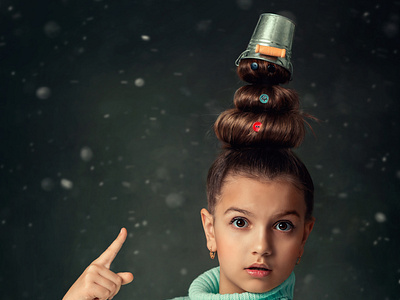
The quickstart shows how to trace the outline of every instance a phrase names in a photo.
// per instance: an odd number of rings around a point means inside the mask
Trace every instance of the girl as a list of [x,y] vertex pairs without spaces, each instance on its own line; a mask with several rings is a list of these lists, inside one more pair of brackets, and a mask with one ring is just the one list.
[[[175,299],[293,299],[294,281],[293,268],[299,263],[304,251],[304,246],[314,224],[313,211],[313,182],[305,166],[291,149],[300,145],[305,135],[304,117],[310,117],[300,112],[297,94],[278,85],[288,82],[291,76],[290,52],[293,29],[283,30],[294,23],[283,17],[270,14],[262,14],[248,48],[238,59],[238,74],[241,79],[252,84],[241,87],[235,94],[234,101],[235,107],[222,113],[214,125],[216,135],[223,145],[223,149],[209,170],[207,184],[208,209],[201,209],[201,217],[211,259],[218,255],[219,266],[202,274],[190,285],[188,297]],[[126,239],[127,231],[123,228],[119,235],[106,251],[87,268],[65,295],[64,300],[112,299],[118,292],[121,286],[134,280],[131,273],[114,273],[108,269]],[[282,31],[289,34],[285,57],[279,58],[268,49],[268,55],[257,52],[254,43],[260,34],[264,36],[273,35],[279,30],[281,35],[272,39],[263,47],[276,48],[273,41],[282,40]]]

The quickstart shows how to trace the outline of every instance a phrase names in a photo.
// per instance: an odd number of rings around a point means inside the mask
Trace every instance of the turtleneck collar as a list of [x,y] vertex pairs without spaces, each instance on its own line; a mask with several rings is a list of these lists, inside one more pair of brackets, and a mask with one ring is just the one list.
[[224,295],[219,294],[219,284],[220,270],[218,266],[202,274],[194,280],[189,289],[189,296],[190,300],[205,300],[203,299],[212,300],[293,300],[293,295],[295,280],[295,276],[293,272],[291,274],[281,285],[265,293],[257,294],[259,293],[248,293],[222,294]]

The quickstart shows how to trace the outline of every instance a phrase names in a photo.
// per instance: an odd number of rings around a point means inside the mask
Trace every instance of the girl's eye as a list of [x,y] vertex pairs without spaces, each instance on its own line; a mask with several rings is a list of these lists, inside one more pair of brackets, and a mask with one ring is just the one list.
[[278,222],[275,226],[275,227],[277,230],[286,232],[292,230],[294,228],[293,224],[290,224],[292,223],[285,221],[281,221],[283,222]]
[[243,228],[248,226],[248,224],[247,220],[246,220],[242,218],[236,218],[231,221],[231,225],[232,223],[235,227],[239,228]]

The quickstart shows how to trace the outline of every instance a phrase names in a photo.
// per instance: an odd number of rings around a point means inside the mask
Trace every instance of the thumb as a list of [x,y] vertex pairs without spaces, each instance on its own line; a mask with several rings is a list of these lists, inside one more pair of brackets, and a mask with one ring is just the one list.
[[121,272],[116,274],[122,279],[122,285],[124,285],[128,284],[132,282],[134,278],[133,274],[129,272]]

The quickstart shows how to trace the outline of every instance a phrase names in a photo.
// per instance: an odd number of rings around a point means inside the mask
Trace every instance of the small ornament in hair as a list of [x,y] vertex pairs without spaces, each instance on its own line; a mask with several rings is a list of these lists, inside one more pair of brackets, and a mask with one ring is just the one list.
[[253,70],[257,70],[258,68],[258,63],[254,62],[252,63],[251,64],[251,69]]
[[270,97],[266,94],[262,94],[259,98],[260,102],[264,103],[264,104],[268,102],[269,98]]
[[261,122],[255,122],[253,125],[253,129],[255,132],[259,132],[260,129],[262,124]]

